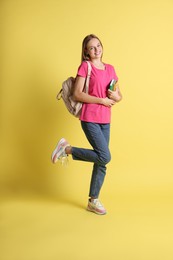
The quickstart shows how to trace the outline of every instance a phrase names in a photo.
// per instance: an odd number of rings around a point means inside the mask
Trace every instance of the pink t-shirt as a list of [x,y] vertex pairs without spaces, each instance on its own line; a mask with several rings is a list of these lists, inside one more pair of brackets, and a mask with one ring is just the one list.
[[[112,79],[118,80],[118,78],[115,71],[113,66],[108,64],[104,64],[105,66],[105,70],[102,70],[97,68],[91,63],[90,63],[92,68],[90,80],[89,85],[89,93],[90,95],[98,97],[103,98],[107,97],[107,91],[110,83]],[[80,119],[82,121],[97,123],[103,124],[107,123],[110,123],[111,117],[111,108],[100,104],[97,104],[83,103]],[[77,75],[86,78],[88,70],[88,66],[86,62],[82,62],[78,69]]]

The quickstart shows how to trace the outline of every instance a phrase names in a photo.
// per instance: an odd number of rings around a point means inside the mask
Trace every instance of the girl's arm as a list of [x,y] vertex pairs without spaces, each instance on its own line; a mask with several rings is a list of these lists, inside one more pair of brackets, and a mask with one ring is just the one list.
[[77,101],[84,103],[90,103],[101,104],[105,106],[111,106],[115,104],[115,100],[107,98],[101,98],[93,96],[92,96],[84,92],[83,91],[84,86],[85,82],[85,78],[78,76],[76,78],[74,90],[73,97],[74,100]]

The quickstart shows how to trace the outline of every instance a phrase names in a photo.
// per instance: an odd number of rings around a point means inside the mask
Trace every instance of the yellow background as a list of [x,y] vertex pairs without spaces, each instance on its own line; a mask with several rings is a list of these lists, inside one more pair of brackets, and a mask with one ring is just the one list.
[[[0,188],[1,202],[0,225],[0,260],[64,260],[68,259],[83,260],[93,259],[124,260],[173,260],[172,242],[173,236],[172,210],[173,194],[172,186],[173,178],[172,150],[173,146],[173,75],[173,35],[172,31],[173,21],[173,0],[131,0],[84,1],[78,0],[49,0],[2,0],[0,4],[1,22],[0,130]],[[64,137],[74,146],[89,147],[78,121],[67,112],[61,100],[58,104],[55,98],[63,80],[69,76],[75,75],[80,62],[81,44],[84,37],[93,32],[102,40],[104,48],[104,62],[115,65],[123,95],[123,101],[114,107],[112,112],[111,144],[112,160],[108,167],[107,175],[101,195],[101,199],[108,211],[107,216],[99,216],[85,211],[90,180],[91,164],[69,160],[69,166],[63,167],[59,164],[53,165],[50,160],[51,154],[59,138]]]

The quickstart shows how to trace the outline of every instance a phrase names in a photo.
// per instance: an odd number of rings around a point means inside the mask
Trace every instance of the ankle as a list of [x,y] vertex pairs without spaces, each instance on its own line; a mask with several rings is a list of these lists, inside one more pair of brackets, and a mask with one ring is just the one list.
[[89,200],[90,201],[92,201],[98,198],[93,197],[90,197]]
[[68,155],[69,154],[71,154],[72,147],[71,146],[67,146],[65,149],[65,153]]

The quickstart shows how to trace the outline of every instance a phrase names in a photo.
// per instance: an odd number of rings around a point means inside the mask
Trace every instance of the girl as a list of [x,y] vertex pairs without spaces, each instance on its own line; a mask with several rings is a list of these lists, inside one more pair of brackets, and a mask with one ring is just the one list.
[[[106,173],[106,165],[110,162],[111,158],[109,147],[110,129],[111,107],[121,100],[122,98],[118,85],[115,91],[109,90],[109,85],[112,79],[118,80],[118,79],[113,66],[102,62],[103,46],[97,35],[90,34],[84,38],[82,46],[82,61],[77,73],[75,84],[75,88],[73,96],[74,99],[83,103],[80,119],[82,128],[89,142],[93,149],[89,149],[79,148],[71,146],[63,137],[58,143],[52,154],[52,162],[55,163],[64,156],[72,155],[73,160],[79,160],[93,163],[93,167],[90,187],[88,204],[87,209],[101,215],[106,214],[106,210],[99,200],[100,191],[103,184]],[[87,70],[88,66],[86,60],[90,62],[92,68],[89,86],[89,91],[87,95],[83,90],[87,74]]]

